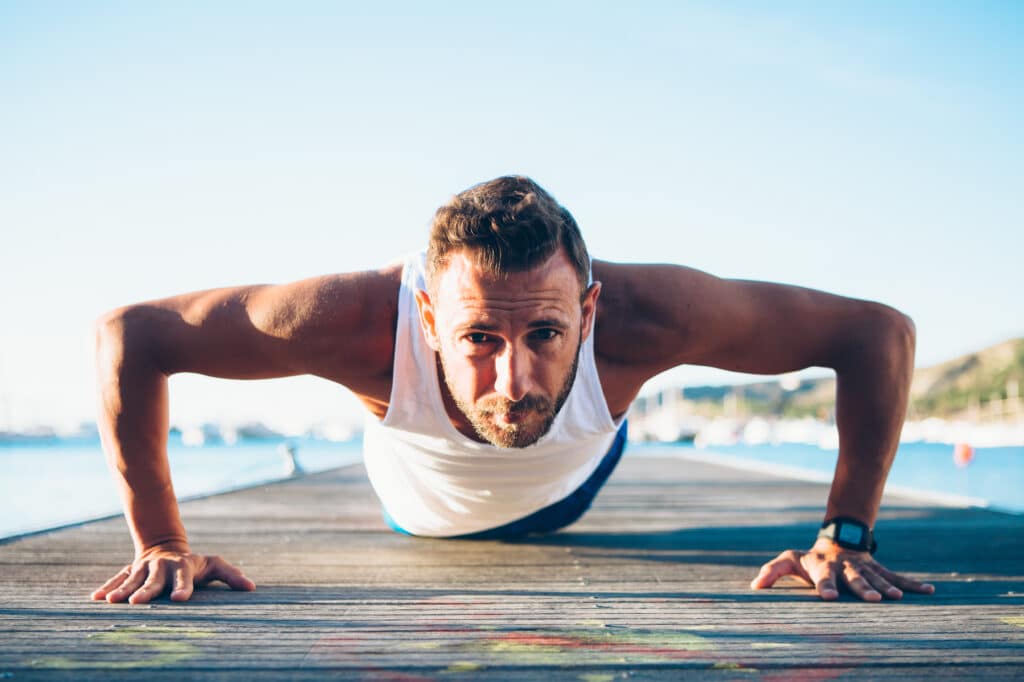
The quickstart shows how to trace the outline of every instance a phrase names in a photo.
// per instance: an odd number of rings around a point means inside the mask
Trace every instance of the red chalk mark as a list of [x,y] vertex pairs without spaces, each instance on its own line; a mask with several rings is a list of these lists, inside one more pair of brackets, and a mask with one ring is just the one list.
[[533,633],[517,632],[509,632],[493,640],[508,643],[525,646],[537,646],[571,648],[578,648],[584,644],[578,639]]

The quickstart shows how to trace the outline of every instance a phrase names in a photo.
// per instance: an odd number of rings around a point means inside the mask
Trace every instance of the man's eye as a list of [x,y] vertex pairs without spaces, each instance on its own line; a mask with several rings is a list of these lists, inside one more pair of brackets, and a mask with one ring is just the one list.
[[466,335],[465,339],[474,344],[480,344],[485,343],[489,340],[489,336],[487,334],[480,332],[473,332]]
[[533,332],[534,338],[544,341],[554,339],[558,335],[558,331],[554,329],[546,328],[544,329],[538,329]]

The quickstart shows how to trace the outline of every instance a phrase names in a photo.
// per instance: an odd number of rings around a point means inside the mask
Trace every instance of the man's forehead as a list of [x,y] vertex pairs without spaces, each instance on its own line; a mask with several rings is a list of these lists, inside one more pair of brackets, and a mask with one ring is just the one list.
[[493,308],[499,311],[513,311],[528,308],[546,308],[558,310],[568,313],[579,307],[579,283],[574,270],[563,253],[559,250],[554,256],[536,267],[527,271],[502,274],[489,273],[467,254],[460,252],[451,255],[445,268],[438,273],[435,295],[438,299],[435,304],[443,307],[452,304],[458,309],[467,311]]

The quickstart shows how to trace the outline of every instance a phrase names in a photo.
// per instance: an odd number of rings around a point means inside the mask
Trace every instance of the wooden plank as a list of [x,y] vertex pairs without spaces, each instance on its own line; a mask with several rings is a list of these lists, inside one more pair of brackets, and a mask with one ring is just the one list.
[[1024,665],[1024,518],[982,510],[949,509],[888,497],[879,523],[880,559],[896,570],[914,571],[939,587],[932,597],[909,595],[901,602],[863,604],[848,597],[827,605],[796,584],[757,593],[746,587],[759,565],[785,547],[809,545],[822,515],[826,486],[666,458],[626,457],[588,516],[565,532],[515,541],[447,541],[405,537],[388,531],[360,466],[185,503],[182,510],[196,550],[219,553],[242,566],[260,586],[253,594],[206,588],[185,605],[162,600],[143,607],[90,602],[86,594],[129,559],[130,545],[123,519],[97,522],[0,545],[0,679],[108,679],[112,677],[303,678],[332,673],[367,680],[479,679],[664,679],[687,675],[718,679],[773,680],[888,679],[909,677],[1003,679],[1019,677]]

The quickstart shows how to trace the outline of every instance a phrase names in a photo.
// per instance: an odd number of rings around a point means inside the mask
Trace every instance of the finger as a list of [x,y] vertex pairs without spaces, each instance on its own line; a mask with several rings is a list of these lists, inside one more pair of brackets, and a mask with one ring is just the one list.
[[90,594],[91,600],[104,600],[109,592],[121,585],[127,579],[131,572],[131,565],[128,565],[98,588]]
[[932,594],[936,591],[934,585],[918,581],[913,579],[891,571],[877,563],[874,569],[877,573],[902,590],[923,594]]
[[752,589],[759,589],[770,588],[779,579],[787,575],[793,575],[811,584],[812,582],[800,563],[799,556],[796,552],[790,550],[781,554],[773,560],[763,565],[759,573],[750,584]]
[[233,590],[250,591],[255,589],[255,583],[242,573],[242,571],[219,557],[215,556],[208,559],[207,566],[202,575],[196,582],[200,584],[205,584],[217,580],[224,582]]
[[848,560],[843,562],[843,578],[846,585],[856,596],[865,601],[876,602],[881,601],[882,596],[870,583],[863,574],[860,567],[853,562]]
[[148,571],[145,564],[140,564],[132,567],[129,575],[118,587],[106,595],[106,600],[110,603],[118,603],[124,601],[142,585],[148,575]]
[[128,600],[130,604],[137,604],[146,603],[159,596],[165,590],[168,570],[166,561],[155,561],[150,568],[148,577],[143,585],[130,596]]
[[174,569],[173,580],[173,587],[170,595],[171,601],[187,601],[193,595],[193,571],[191,565],[187,562],[183,562]]
[[838,568],[835,562],[823,560],[819,554],[815,559],[811,565],[805,564],[805,568],[810,576],[817,592],[821,599],[830,601],[838,599],[839,595],[837,584],[837,574]]
[[885,597],[891,599],[901,599],[903,595],[902,591],[888,580],[876,570],[874,566],[864,566],[861,570],[862,575],[875,590]]

